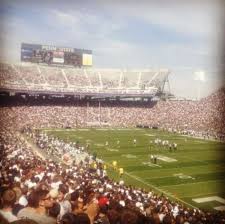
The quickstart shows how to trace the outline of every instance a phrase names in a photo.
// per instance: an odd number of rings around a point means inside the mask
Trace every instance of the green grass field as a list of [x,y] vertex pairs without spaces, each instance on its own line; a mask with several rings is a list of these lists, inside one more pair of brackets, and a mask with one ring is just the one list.
[[[225,206],[225,181],[224,177],[225,171],[225,162],[223,159],[223,154],[224,144],[218,142],[192,138],[158,130],[146,129],[72,129],[62,130],[64,129],[50,130],[45,130],[48,134],[53,135],[66,141],[79,141],[81,145],[85,145],[87,141],[90,143],[90,153],[96,152],[98,157],[108,164],[112,164],[115,159],[120,167],[124,168],[125,173],[123,177],[126,184],[130,184],[147,189],[152,189],[156,192],[162,192],[174,200],[178,200],[184,203],[188,206],[192,206],[213,211],[217,206]],[[179,145],[177,151],[170,152],[167,150],[153,144],[149,147],[150,140],[154,141],[157,137],[163,140],[168,140],[171,142],[175,142]],[[119,180],[119,174],[113,170],[108,165],[108,175],[115,180]],[[158,155],[157,165],[150,163],[150,155]],[[200,204],[192,200],[206,197],[210,197]],[[137,141],[136,148],[133,144],[134,137]],[[105,141],[109,141],[109,147],[105,146]],[[118,139],[120,142],[120,148],[117,144]],[[225,207],[220,207],[220,209],[225,209]]]

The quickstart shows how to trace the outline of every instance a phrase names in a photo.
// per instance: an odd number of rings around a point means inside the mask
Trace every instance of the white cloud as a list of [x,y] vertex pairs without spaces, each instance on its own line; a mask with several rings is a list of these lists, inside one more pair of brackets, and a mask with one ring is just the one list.
[[141,19],[145,21],[150,24],[154,24],[162,27],[163,28],[190,36],[199,37],[211,36],[213,34],[212,31],[216,32],[218,29],[218,18],[221,11],[219,1],[197,1],[193,2],[189,1],[155,1],[147,1],[140,4],[130,1],[128,5],[127,2],[120,3],[116,2],[112,2],[111,4],[105,4],[105,8],[112,12],[116,15],[125,16],[129,16],[137,19]]
[[52,15],[51,22],[57,26],[59,26],[61,25],[66,27],[69,26],[79,25],[80,23],[81,18],[80,14],[70,15],[72,14],[66,13],[65,12],[55,9],[54,9],[50,11],[51,17]]
[[[97,8],[80,7],[73,5],[68,5],[62,8],[51,6],[44,9],[35,9],[42,19],[46,19],[42,29],[36,29],[21,17],[9,16],[1,23],[4,23],[5,31],[0,33],[0,40],[4,43],[5,57],[15,60],[19,60],[21,42],[27,42],[60,45],[88,49],[92,49],[94,53],[94,65],[97,67],[125,67],[129,68],[164,67],[171,69],[173,73],[171,77],[173,89],[177,92],[187,96],[196,94],[192,85],[194,71],[200,69],[204,69],[208,81],[209,68],[215,68],[219,53],[217,46],[219,31],[216,21],[217,6],[212,4],[200,5],[168,4],[147,3],[140,4],[136,2],[132,4],[112,2],[110,3],[102,2],[94,6]],[[126,29],[130,30],[133,25],[129,23],[134,20],[144,22],[145,29],[151,29],[153,24],[158,29],[162,30],[180,38],[184,37],[185,41],[177,41],[173,38],[172,41],[143,43],[136,41],[130,41],[124,33]],[[218,81],[218,76],[216,73],[213,78]],[[140,35],[145,35],[144,30],[142,30]],[[220,82],[214,81],[215,86]],[[191,85],[193,90],[189,90]]]

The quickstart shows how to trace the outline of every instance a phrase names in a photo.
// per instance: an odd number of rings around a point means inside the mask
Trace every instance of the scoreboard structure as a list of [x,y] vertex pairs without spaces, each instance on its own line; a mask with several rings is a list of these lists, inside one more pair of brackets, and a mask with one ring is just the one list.
[[36,44],[22,43],[21,46],[21,61],[24,62],[40,63],[53,64],[69,65],[77,67],[91,67],[92,65],[92,51],[90,50],[79,49],[67,47],[59,47],[51,45],[44,45]]

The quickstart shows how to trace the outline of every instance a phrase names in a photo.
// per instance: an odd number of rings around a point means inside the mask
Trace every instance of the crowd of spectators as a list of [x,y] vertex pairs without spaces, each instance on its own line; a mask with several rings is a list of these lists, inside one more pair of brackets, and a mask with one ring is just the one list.
[[[87,152],[84,151],[84,146],[79,146],[79,141],[75,142],[66,142],[55,137],[47,134],[38,130],[32,131],[30,128],[26,129],[26,128],[21,131],[23,132],[33,140],[39,148],[43,151],[50,157],[55,156],[53,157],[59,158],[63,160],[69,160],[71,156],[71,161],[64,161],[67,162],[67,163],[76,161],[78,163],[88,156]],[[73,157],[73,161],[72,160]]]
[[29,103],[18,106],[14,105],[9,107],[2,107],[0,111],[0,115],[5,118],[9,124],[16,125],[17,128],[21,128],[24,126],[31,126],[36,128],[47,127],[85,127],[90,123],[107,124],[113,127],[133,127],[139,124],[160,128],[168,130],[171,129],[181,133],[187,133],[193,135],[201,135],[211,137],[218,139],[224,140],[225,128],[224,111],[225,105],[225,90],[224,88],[210,96],[199,101],[160,101],[156,103],[152,102],[150,103],[114,101],[112,102],[93,102],[81,101],[63,100],[62,104],[57,103],[53,100],[38,100],[35,105],[34,102]]
[[[116,182],[108,178],[107,173],[107,169],[102,161],[96,160],[90,155],[84,153],[83,146],[75,145],[71,142],[65,142],[49,137],[39,132],[35,133],[32,130],[24,129],[24,133],[35,140],[34,142],[45,151],[50,154],[54,151],[54,154],[61,155],[61,151],[58,150],[59,143],[64,153],[71,151],[71,147],[76,148],[76,154],[82,154],[86,156],[81,160],[75,161],[68,166],[63,163],[57,163],[51,159],[46,159],[38,156],[33,149],[19,133],[9,128],[7,124],[3,124],[1,128],[0,150],[1,162],[0,181],[1,185],[0,190],[1,198],[0,223],[31,223],[48,224],[55,223],[98,224],[102,223],[107,224],[142,224],[175,223],[179,224],[184,223],[200,223],[204,224],[209,223],[225,223],[225,214],[221,212],[212,213],[186,207],[184,204],[171,200],[165,195],[161,194],[157,194],[152,191],[125,185],[123,180]],[[50,144],[53,151],[48,149]]]
[[[34,131],[35,128],[60,127],[85,127],[90,123],[107,124],[113,127],[133,127],[139,124],[160,128],[179,133],[193,135],[200,135],[224,140],[225,128],[224,112],[225,104],[225,88],[199,101],[161,101],[152,103],[115,101],[111,102],[66,101],[59,104],[53,100],[41,100],[34,102],[21,103],[11,105],[1,106],[0,111],[0,154],[1,158],[0,165],[0,223],[30,223],[49,224],[53,223],[100,224],[155,224],[161,223],[192,224],[225,223],[225,215],[221,212],[212,213],[187,207],[178,201],[174,201],[162,194],[157,194],[152,191],[124,185],[123,180],[116,182],[108,178],[103,161],[97,160],[87,153],[84,146],[71,142],[61,140],[38,131]],[[45,156],[39,157],[34,150],[22,136],[21,132],[31,139]],[[19,72],[16,68],[0,64],[1,71]],[[71,154],[77,159],[68,164],[66,153]],[[46,80],[53,85],[58,83],[50,74]],[[62,162],[55,162],[54,157],[62,158]],[[26,77],[19,82],[31,82]],[[8,76],[9,80],[13,80],[13,76]]]

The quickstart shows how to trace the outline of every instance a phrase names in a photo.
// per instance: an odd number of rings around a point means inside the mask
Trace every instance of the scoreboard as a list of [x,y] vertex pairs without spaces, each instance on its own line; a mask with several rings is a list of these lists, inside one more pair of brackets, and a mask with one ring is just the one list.
[[22,43],[21,46],[21,61],[24,62],[42,63],[51,64],[56,64],[71,65],[76,67],[91,66],[92,66],[92,51],[90,50],[79,49],[66,47],[59,47],[51,45],[30,44],[26,43]]

